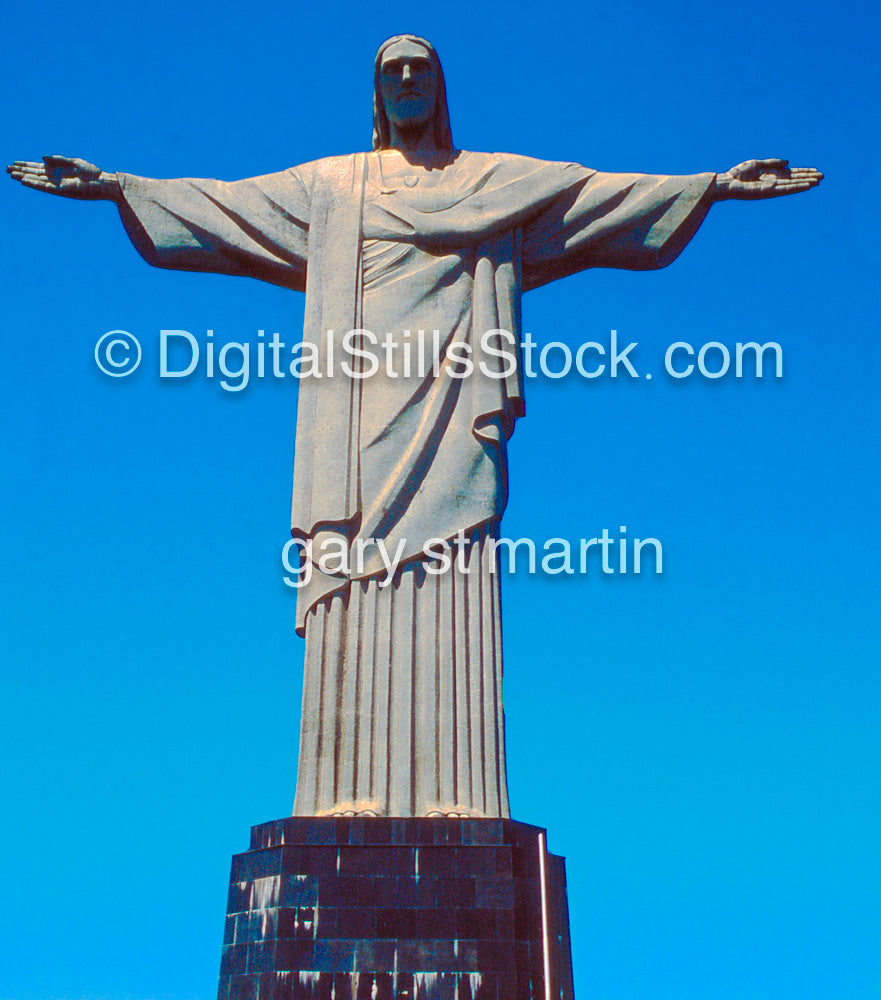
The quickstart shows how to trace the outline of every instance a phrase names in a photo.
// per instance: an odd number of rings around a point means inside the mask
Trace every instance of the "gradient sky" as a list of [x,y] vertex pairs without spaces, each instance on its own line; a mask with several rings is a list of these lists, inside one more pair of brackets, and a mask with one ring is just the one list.
[[[511,502],[502,528],[509,537],[588,539],[606,528],[663,541],[663,576],[514,577],[503,581],[509,776],[513,817],[548,828],[550,849],[567,857],[578,1000],[857,1000],[877,996],[879,967],[878,318],[878,7],[869,3],[775,5],[514,3],[490,10],[455,0],[439,6],[159,3],[90,8],[49,0],[5,13],[5,160],[61,152],[141,175],[245,177],[370,145],[372,55],[385,36],[411,30],[434,40],[445,66],[455,142],[464,149],[512,151],[612,170],[681,173],[723,169],[748,157],[784,156],[827,173],[820,190],[777,202],[717,205],[688,249],[664,272],[585,272],[526,295],[523,326],[540,342],[627,339],[653,380],[534,380],[511,447]],[[0,1000],[212,1000],[216,988],[230,855],[247,847],[249,825],[287,815],[293,802],[303,646],[293,633],[294,595],[283,586],[280,550],[287,537],[296,389],[293,380],[255,382],[235,395],[204,377],[159,381],[155,345],[162,327],[252,342],[261,328],[294,343],[302,329],[302,296],[249,280],[154,271],[129,246],[113,206],[54,200],[3,182],[4,358],[2,524],[5,691]],[[664,348],[675,341],[779,341],[785,354],[783,379],[668,379],[660,369]],[[146,363],[129,379],[108,379],[94,366],[94,341],[118,327],[142,338]]]

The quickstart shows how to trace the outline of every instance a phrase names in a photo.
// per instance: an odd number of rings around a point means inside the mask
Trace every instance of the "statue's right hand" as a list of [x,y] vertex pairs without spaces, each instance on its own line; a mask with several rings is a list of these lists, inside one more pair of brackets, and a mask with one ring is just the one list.
[[40,191],[82,200],[115,200],[119,189],[115,175],[105,173],[93,164],[83,159],[55,155],[43,157],[43,162],[16,161],[7,167],[7,173],[25,186]]

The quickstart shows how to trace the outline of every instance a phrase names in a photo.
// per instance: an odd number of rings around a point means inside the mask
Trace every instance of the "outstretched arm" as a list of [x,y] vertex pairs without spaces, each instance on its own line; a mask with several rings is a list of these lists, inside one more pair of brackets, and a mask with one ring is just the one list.
[[6,168],[13,179],[32,189],[61,196],[82,200],[102,200],[119,201],[120,189],[116,174],[106,173],[92,163],[79,158],[52,155],[43,157],[43,162],[16,161]]
[[248,276],[298,290],[304,289],[310,212],[308,194],[296,169],[233,182],[190,178],[159,180],[105,172],[86,160],[62,156],[46,156],[42,163],[17,161],[6,169],[15,181],[35,190],[80,200],[109,200],[116,204],[128,234],[137,250],[149,264],[165,268]]
[[[607,173],[588,171],[586,181],[566,192],[524,228],[522,250],[523,286],[526,290],[589,267],[605,267],[640,270],[664,267],[673,261],[695,233],[713,202],[731,199],[758,200],[802,192],[818,185],[824,175],[814,168],[790,168],[786,159],[748,160],[721,174],[706,173],[688,176]],[[577,171],[584,168],[562,164],[564,170]]]
[[787,160],[780,159],[747,160],[726,172],[716,175],[712,196],[714,201],[733,199],[742,200],[756,200],[782,196],[801,192],[817,186],[823,178],[823,174],[815,168],[790,168]]

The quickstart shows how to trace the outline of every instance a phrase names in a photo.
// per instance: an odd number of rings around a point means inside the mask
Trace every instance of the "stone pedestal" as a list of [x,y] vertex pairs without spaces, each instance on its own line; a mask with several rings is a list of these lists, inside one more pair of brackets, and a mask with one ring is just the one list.
[[564,860],[546,853],[544,830],[508,820],[293,817],[253,827],[250,850],[233,858],[218,1000],[573,1000]]

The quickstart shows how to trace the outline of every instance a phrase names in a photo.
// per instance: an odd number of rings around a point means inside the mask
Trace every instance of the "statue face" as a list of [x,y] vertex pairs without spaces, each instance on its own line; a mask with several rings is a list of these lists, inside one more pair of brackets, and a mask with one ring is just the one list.
[[380,90],[388,119],[391,124],[403,128],[424,126],[435,114],[438,80],[437,69],[430,55],[420,44],[404,39],[390,46],[383,54],[380,66]]

